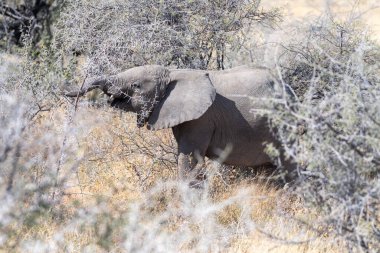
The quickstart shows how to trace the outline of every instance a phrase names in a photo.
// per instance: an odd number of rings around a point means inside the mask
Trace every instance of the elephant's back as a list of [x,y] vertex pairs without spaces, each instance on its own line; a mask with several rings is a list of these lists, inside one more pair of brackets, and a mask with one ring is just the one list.
[[256,124],[257,115],[253,111],[258,110],[265,109],[267,104],[266,102],[274,96],[274,82],[269,70],[262,68],[239,68],[237,69],[233,69],[226,71],[222,71],[210,73],[210,78],[218,94],[227,99],[233,102],[236,107],[249,123],[250,124]]
[[273,93],[274,84],[272,76],[268,70],[264,68],[256,68],[240,67],[240,68],[223,71],[217,71],[210,73],[210,78],[217,92],[218,93],[226,97],[259,97],[271,97]]

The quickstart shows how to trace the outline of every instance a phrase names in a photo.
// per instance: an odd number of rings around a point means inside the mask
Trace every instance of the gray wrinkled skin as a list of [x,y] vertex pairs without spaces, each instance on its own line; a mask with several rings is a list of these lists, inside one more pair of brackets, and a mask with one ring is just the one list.
[[[170,70],[160,66],[150,65],[130,69],[115,76],[91,79],[80,92],[69,92],[65,95],[73,97],[83,95],[90,90],[98,88],[110,96],[109,102],[111,106],[124,110],[137,113],[137,125],[141,127],[146,125],[148,129],[155,130],[171,128],[178,144],[178,162],[179,174],[181,178],[192,179],[199,177],[205,156],[214,159],[219,157],[227,147],[230,151],[223,161],[226,164],[231,165],[256,167],[271,162],[270,158],[265,154],[263,142],[271,142],[279,146],[269,129],[266,118],[255,113],[253,109],[265,109],[260,99],[273,98],[274,94],[274,84],[268,71],[264,69],[256,69],[245,67],[241,67],[223,71],[175,70]],[[290,163],[283,161],[285,166]]]

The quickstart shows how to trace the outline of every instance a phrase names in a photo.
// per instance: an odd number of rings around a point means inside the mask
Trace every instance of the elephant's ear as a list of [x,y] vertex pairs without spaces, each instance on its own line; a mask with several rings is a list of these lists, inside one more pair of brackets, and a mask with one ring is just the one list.
[[149,118],[147,128],[151,130],[156,130],[173,127],[184,122],[196,119],[202,116],[212,104],[216,95],[216,91],[210,80],[210,79],[207,73],[196,73],[196,74],[189,72],[188,74],[180,75],[174,75],[174,79],[171,80],[166,89],[164,98],[155,106],[153,111]]

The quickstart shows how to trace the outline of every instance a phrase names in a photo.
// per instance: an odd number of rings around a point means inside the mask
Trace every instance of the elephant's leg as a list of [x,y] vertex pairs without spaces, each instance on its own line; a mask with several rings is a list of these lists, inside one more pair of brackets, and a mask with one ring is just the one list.
[[189,181],[189,183],[190,187],[195,188],[203,188],[203,184],[205,179],[206,179],[206,175],[204,165],[205,165],[204,160],[204,158],[192,153],[190,154],[180,153],[178,159],[178,169],[179,179],[185,181]]
[[200,121],[198,120],[194,122],[187,122],[173,128],[173,132],[178,144],[178,161],[179,177],[180,179],[192,182],[198,182],[202,181],[205,177],[204,168],[204,162],[205,154],[211,139],[213,132],[212,128],[207,124],[201,124],[207,122]]
[[192,177],[194,173],[194,169],[198,164],[198,163],[194,158],[192,154],[188,154],[181,152],[179,152],[178,159],[178,173],[179,177],[181,180],[185,180],[191,178],[193,178]]

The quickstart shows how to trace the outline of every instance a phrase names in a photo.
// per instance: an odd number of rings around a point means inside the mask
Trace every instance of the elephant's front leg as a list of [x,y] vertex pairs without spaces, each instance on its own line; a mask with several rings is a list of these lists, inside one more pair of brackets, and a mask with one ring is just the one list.
[[190,154],[180,153],[178,157],[179,178],[183,180],[192,179],[201,179],[204,174],[204,158],[196,154]]
[[193,153],[190,154],[180,153],[178,157],[178,168],[179,178],[184,181],[188,181],[190,182],[190,186],[196,188],[202,188],[205,179],[206,179],[205,175],[204,166],[204,158],[197,154],[193,154]]
[[179,178],[183,180],[189,181],[191,186],[196,187],[202,187],[205,178],[204,167],[204,160],[206,152],[213,134],[213,126],[205,115],[198,119],[184,123],[177,126],[173,127],[173,132],[178,144],[178,168]]

